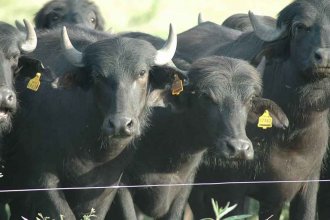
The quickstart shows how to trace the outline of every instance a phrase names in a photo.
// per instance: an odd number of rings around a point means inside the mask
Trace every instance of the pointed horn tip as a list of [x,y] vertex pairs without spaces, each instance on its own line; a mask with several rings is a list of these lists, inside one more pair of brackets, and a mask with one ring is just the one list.
[[198,24],[200,24],[204,22],[203,19],[202,13],[200,12],[199,11],[198,18]]
[[64,48],[64,49],[73,47],[69,38],[66,27],[67,26],[63,26],[61,33],[62,36],[61,41],[62,41],[62,45]]
[[[32,29],[34,28],[32,24],[26,19],[23,19],[23,22],[27,30],[28,30],[28,27]],[[20,22],[16,20],[15,23],[17,22],[18,23]]]
[[21,44],[20,45],[20,49],[25,52],[32,52],[37,46],[37,36],[35,30],[33,26],[28,20],[24,19],[23,20],[25,26],[26,32],[26,41]]
[[66,26],[63,26],[62,29],[62,35],[67,35],[67,31]]
[[174,29],[172,23],[170,23],[169,26],[169,34],[173,34],[174,33]]

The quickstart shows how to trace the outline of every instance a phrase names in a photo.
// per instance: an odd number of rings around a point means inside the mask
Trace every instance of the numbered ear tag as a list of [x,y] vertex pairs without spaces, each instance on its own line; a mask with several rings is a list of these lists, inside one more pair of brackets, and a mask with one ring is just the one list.
[[31,90],[36,91],[39,89],[40,83],[41,73],[36,73],[36,76],[30,80],[29,81],[27,85],[27,88]]
[[270,115],[268,110],[264,110],[266,111],[259,117],[258,124],[257,126],[260,128],[264,129],[271,128],[272,126],[272,117]]
[[177,74],[175,74],[174,77],[174,82],[173,80],[171,91],[172,89],[172,95],[179,95],[183,90],[183,83],[181,79],[179,78]]

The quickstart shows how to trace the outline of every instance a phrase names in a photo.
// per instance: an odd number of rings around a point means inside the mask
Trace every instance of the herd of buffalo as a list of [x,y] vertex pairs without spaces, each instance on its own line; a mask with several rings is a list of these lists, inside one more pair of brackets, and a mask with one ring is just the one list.
[[[86,0],[52,0],[35,14],[35,26],[26,20],[16,22],[16,27],[0,21],[0,163],[0,206],[10,206],[10,219],[17,220],[23,217],[32,220],[40,213],[56,220],[63,214],[65,220],[79,220],[92,209],[96,210],[97,219],[134,220],[146,215],[156,219],[179,220],[183,218],[185,207],[189,204],[195,220],[213,216],[211,197],[223,206],[228,202],[239,205],[231,214],[246,214],[247,196],[255,199],[260,203],[259,220],[278,220],[286,203],[290,203],[289,220],[330,220],[330,183],[317,181],[330,179],[330,159],[327,155],[330,115],[330,0],[295,0],[278,13],[278,18],[249,14],[235,14],[226,19],[221,25],[206,21],[200,16],[196,26],[177,35],[174,26],[170,25],[167,39],[140,32],[111,33],[104,30],[104,20],[95,4]],[[272,128],[264,129],[257,126],[259,117],[268,112],[272,120]],[[246,182],[256,181],[260,184],[240,184],[193,186],[192,183]],[[18,189],[32,189],[27,191],[13,192]],[[1,209],[1,216],[8,212]],[[124,187],[142,185],[145,187]]]

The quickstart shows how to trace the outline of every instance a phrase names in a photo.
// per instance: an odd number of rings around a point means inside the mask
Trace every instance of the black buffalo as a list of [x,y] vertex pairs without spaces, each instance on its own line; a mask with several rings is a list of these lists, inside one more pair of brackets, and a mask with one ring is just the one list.
[[[253,28],[249,18],[248,14],[239,13],[237,14],[231,15],[231,16],[225,19],[225,21],[223,21],[222,25],[230,28],[244,32],[254,31],[253,30]],[[270,26],[273,25],[275,28],[276,24],[276,19],[273,18],[269,16],[258,16],[257,15],[258,19],[263,19],[266,24]]]
[[32,52],[36,48],[37,40],[35,32],[32,26],[29,22],[25,21],[24,22],[26,26],[27,33],[20,33],[17,29],[10,25],[4,22],[0,22],[0,133],[6,132],[10,130],[11,124],[11,119],[17,108],[16,94],[14,90],[13,83],[14,75],[19,67],[18,63],[20,54]]
[[[259,72],[245,61],[230,58],[214,56],[198,60],[193,63],[188,73],[190,83],[179,96],[169,96],[177,112],[173,113],[170,109],[160,109],[153,112],[151,119],[151,125],[141,139],[136,142],[137,151],[132,162],[124,172],[122,180],[124,185],[186,184],[193,182],[196,171],[204,153],[209,150],[225,158],[235,160],[253,159],[253,147],[245,132],[246,121],[256,122],[259,115],[263,113],[265,109],[269,109],[274,117],[274,123],[277,127],[284,128],[288,125],[288,120],[280,108],[270,100],[261,98],[261,83]],[[180,219],[191,189],[189,186],[166,186],[162,187],[132,188],[128,191],[122,190],[118,195],[124,216],[109,216],[109,219],[134,219],[134,210],[128,202],[133,201],[144,213],[154,218],[169,219]]]
[[50,29],[61,25],[74,24],[83,26],[89,28],[99,30],[104,30],[104,20],[100,12],[98,7],[93,3],[88,0],[52,0],[44,5],[36,14],[34,19],[37,29]]
[[[66,29],[55,29],[39,36],[40,42],[35,52],[29,56],[43,60],[48,69],[47,77],[42,78],[40,88],[37,92],[26,89],[25,75],[31,73],[22,72],[16,83],[17,90],[20,94],[22,108],[17,114],[13,132],[6,138],[5,143],[9,146],[7,168],[9,182],[6,188],[48,188],[84,186],[103,186],[116,185],[121,177],[123,169],[130,160],[131,148],[127,147],[134,139],[140,135],[146,125],[151,106],[162,101],[161,91],[173,80],[171,76],[176,72],[182,79],[185,74],[174,66],[171,60],[175,52],[176,44],[176,36],[171,27],[169,37],[163,48],[157,50],[148,42],[136,39],[112,36],[107,38],[93,31],[73,26],[69,31],[72,41],[70,41]],[[116,190],[112,189],[99,189],[90,191],[86,190],[70,191],[54,190],[32,193],[20,194],[10,203],[12,211],[12,219],[17,219],[21,216],[32,218],[39,212],[56,219],[61,214],[68,219],[79,219],[92,208],[96,208],[98,218],[103,219],[111,203]]]
[[[268,61],[263,78],[264,92],[264,97],[272,99],[279,104],[289,118],[290,126],[286,131],[278,130],[261,131],[256,128],[248,128],[248,136],[254,144],[256,160],[250,164],[244,164],[231,170],[225,169],[213,169],[205,168],[209,171],[208,175],[200,171],[198,181],[249,180],[314,180],[319,178],[323,157],[326,151],[329,133],[328,121],[327,117],[329,108],[330,96],[329,52],[330,34],[329,10],[324,10],[330,7],[330,1],[314,1],[298,0],[289,5],[281,11],[277,20],[277,28],[272,28],[251,13],[250,18],[255,31],[251,33],[244,34],[240,40],[223,50],[216,50],[215,54],[229,54],[239,56],[241,49],[251,50],[248,59],[252,60],[261,53],[266,54]],[[254,197],[260,202],[259,219],[266,219],[273,215],[272,219],[278,219],[284,203],[290,201],[290,219],[315,219],[316,197],[318,183],[314,182],[308,183],[301,183],[260,184],[254,185],[219,187],[215,190],[210,187],[200,188],[195,188],[191,201],[195,213],[202,212],[204,204],[213,198],[230,200],[238,203],[247,195]],[[244,44],[243,37],[254,35],[249,43]],[[203,195],[205,200],[195,203]],[[254,39],[256,44],[251,43]],[[210,212],[207,216],[211,216]]]
[[242,32],[216,24],[212,22],[206,21],[208,22],[202,22],[199,16],[199,24],[196,26],[188,30],[183,32],[178,35],[178,43],[177,52],[180,53],[183,58],[189,62],[191,62],[201,57],[205,57],[208,51],[215,46],[222,46],[234,41],[242,34]]

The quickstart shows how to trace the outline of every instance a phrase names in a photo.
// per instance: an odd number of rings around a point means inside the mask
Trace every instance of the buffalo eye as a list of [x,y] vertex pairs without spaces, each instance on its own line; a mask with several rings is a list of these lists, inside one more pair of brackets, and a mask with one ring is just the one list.
[[90,21],[93,25],[94,24],[96,23],[96,18],[91,18]]
[[145,70],[141,70],[138,75],[139,78],[143,78],[146,74],[147,71]]
[[256,96],[255,95],[251,95],[248,99],[246,103],[247,105],[251,107],[253,103],[253,101]]
[[293,26],[293,30],[294,34],[298,34],[304,32],[308,32],[310,31],[310,27],[309,29],[305,24],[301,23],[295,23]]
[[215,97],[213,94],[202,93],[201,92],[200,97],[204,99],[203,100],[207,102],[212,104],[216,104]]
[[57,15],[52,15],[51,18],[52,21],[58,21],[59,20],[59,16]]

